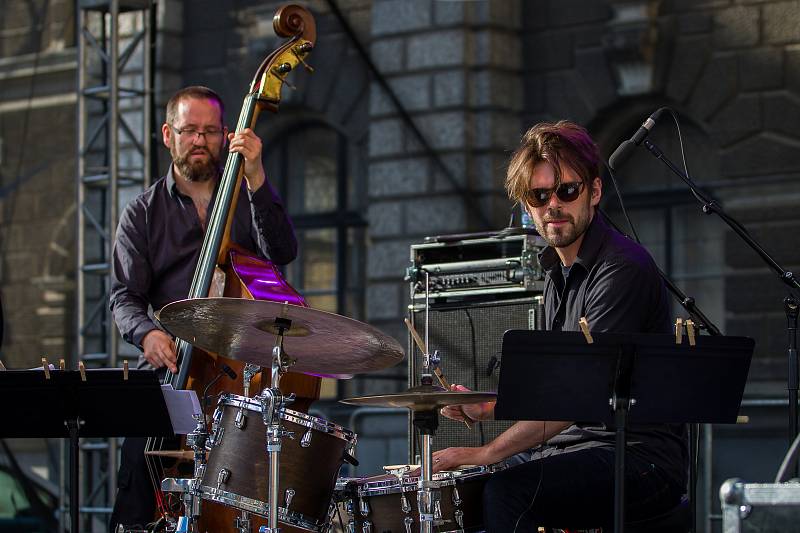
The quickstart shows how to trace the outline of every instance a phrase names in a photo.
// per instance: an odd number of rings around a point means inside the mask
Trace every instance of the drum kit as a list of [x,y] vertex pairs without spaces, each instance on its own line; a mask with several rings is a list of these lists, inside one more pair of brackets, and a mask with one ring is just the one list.
[[[356,434],[327,420],[289,409],[294,395],[284,395],[280,388],[280,377],[288,371],[343,378],[392,366],[403,360],[403,351],[397,341],[369,325],[342,316],[292,304],[230,298],[198,298],[174,302],[164,307],[156,316],[168,331],[198,347],[245,363],[243,395],[221,394],[209,428],[203,415],[196,415],[196,429],[186,437],[192,451],[172,452],[194,462],[193,478],[164,478],[161,490],[180,494],[184,512],[173,526],[177,532],[194,532],[205,500],[233,508],[242,514],[233,525],[235,532],[252,533],[251,514],[265,517],[268,525],[259,527],[259,533],[311,531],[321,533],[337,530],[334,520],[337,511],[343,531],[364,533],[461,532],[481,530],[481,490],[492,469],[482,466],[432,474],[432,440],[438,425],[438,410],[445,406],[493,401],[496,393],[453,391],[432,384],[438,358],[425,354],[420,386],[398,393],[343,399],[343,403],[358,405],[408,408],[422,436],[421,467],[385,467],[387,474],[363,478],[340,478],[339,471],[344,462],[357,463],[355,459]],[[249,396],[249,381],[263,367],[271,370],[271,386],[254,396]]]

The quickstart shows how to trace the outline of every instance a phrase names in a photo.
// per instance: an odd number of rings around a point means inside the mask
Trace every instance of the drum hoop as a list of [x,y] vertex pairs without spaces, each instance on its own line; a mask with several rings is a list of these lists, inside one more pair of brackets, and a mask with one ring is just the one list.
[[[337,490],[343,490],[347,482],[356,483],[358,496],[371,496],[401,493],[401,485],[404,493],[417,491],[420,476],[408,477],[403,476],[402,480],[397,478],[368,481],[369,478],[344,478],[341,485],[337,484]],[[494,473],[504,469],[504,465],[501,463],[490,465],[477,465],[457,470],[436,472],[433,476],[433,481],[438,483],[440,488],[450,486],[467,481],[472,478]]]
[[[269,512],[269,504],[261,501],[250,498],[231,492],[202,485],[196,489],[201,498],[237,508],[243,510],[263,516],[268,516]],[[290,511],[283,507],[278,507],[278,520],[287,524],[317,532],[321,532],[326,523],[317,521],[301,513]]]
[[281,412],[281,418],[294,423],[338,438],[346,441],[351,444],[355,443],[357,438],[354,432],[327,420],[300,412],[284,408]]
[[[281,419],[327,434],[346,441],[351,445],[356,442],[357,438],[355,433],[339,425],[324,419],[286,408],[280,411]],[[236,408],[240,408],[260,413],[262,412],[261,402],[253,398],[246,397],[229,393],[220,394],[217,410],[222,406],[230,406]]]
[[[405,478],[401,484],[396,480],[386,480],[366,482],[358,485],[357,491],[359,496],[372,496],[414,492],[418,491],[420,478],[415,477],[413,478]],[[445,479],[434,479],[432,488],[439,489],[455,485],[455,480],[450,477]]]

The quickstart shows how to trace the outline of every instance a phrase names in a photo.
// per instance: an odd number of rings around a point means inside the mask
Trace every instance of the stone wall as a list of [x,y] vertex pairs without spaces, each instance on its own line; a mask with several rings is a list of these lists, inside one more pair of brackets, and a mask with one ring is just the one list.
[[[407,315],[408,283],[401,280],[409,263],[409,244],[422,242],[424,236],[501,228],[507,223],[510,208],[502,190],[506,151],[518,141],[518,114],[522,108],[522,87],[519,71],[523,63],[519,38],[520,2],[483,2],[375,1],[372,10],[372,58],[425,141],[423,145],[381,85],[373,79],[370,99],[369,192],[370,248],[368,262],[367,316],[370,322],[404,339],[403,317]],[[425,150],[425,143],[437,154],[434,158]]]
[[0,22],[0,212],[3,220],[0,226],[0,291],[4,313],[4,337],[0,357],[9,368],[21,368],[39,365],[42,355],[54,360],[71,355],[74,324],[73,318],[75,257],[74,253],[75,189],[75,93],[74,17],[73,3],[61,0],[48,0],[39,2],[6,2]]
[[[800,221],[795,207],[800,196],[800,133],[797,65],[800,40],[800,2],[679,1],[599,2],[588,0],[550,1],[524,2],[523,52],[525,68],[525,126],[541,120],[568,118],[588,125],[607,157],[655,108],[666,104],[677,110],[683,124],[689,167],[698,183],[749,228],[782,266],[797,271],[800,255],[794,234]],[[670,268],[680,279],[679,284],[699,298],[698,302],[725,333],[752,336],[758,341],[750,381],[778,383],[769,390],[779,391],[785,376],[785,322],[781,301],[787,290],[742,241],[718,220],[700,215],[685,186],[642,149],[619,173],[625,194],[644,196],[670,198],[684,206],[673,210],[675,232]],[[681,159],[672,120],[664,114],[652,138],[676,163]],[[642,227],[655,222],[641,215]]]

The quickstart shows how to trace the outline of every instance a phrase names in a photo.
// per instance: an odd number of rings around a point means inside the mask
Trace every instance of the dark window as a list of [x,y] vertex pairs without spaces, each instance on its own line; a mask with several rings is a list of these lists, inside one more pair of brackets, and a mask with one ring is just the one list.
[[295,225],[299,246],[299,258],[285,268],[288,281],[303,294],[312,307],[357,318],[363,317],[364,288],[364,246],[366,222],[361,214],[363,203],[360,184],[363,180],[353,157],[355,149],[343,134],[324,124],[312,123],[293,127],[285,134],[277,136],[269,145],[266,156],[270,178],[277,186]]

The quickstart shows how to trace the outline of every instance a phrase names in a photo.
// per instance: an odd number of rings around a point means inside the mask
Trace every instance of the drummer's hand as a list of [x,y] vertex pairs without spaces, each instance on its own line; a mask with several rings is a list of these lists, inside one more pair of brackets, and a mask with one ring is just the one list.
[[480,465],[491,464],[486,447],[452,447],[433,452],[433,472],[438,472],[444,470],[453,470],[464,465]]
[[177,358],[174,341],[168,334],[158,329],[153,329],[145,335],[142,341],[142,345],[145,359],[156,368],[160,368],[165,366],[173,373],[177,373]]
[[[468,422],[487,420],[493,418],[495,402],[489,402],[470,404],[446,406],[440,410],[442,415],[453,420],[462,421],[466,420]],[[456,391],[467,392],[471,390],[461,385],[451,385],[451,390]]]
[[238,133],[228,133],[229,152],[240,153],[244,159],[244,175],[247,182],[248,189],[252,192],[256,192],[264,183],[266,178],[262,160],[262,143],[259,137],[250,128],[246,128]]

